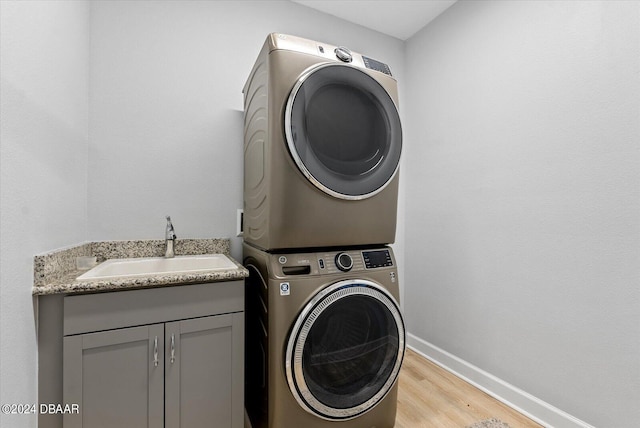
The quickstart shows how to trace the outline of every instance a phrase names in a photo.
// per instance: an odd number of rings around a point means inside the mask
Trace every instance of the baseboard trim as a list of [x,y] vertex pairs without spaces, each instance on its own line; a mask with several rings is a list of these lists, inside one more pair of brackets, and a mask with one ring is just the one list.
[[526,392],[450,353],[408,332],[407,337],[407,346],[449,372],[480,389],[498,400],[535,421],[546,427],[579,428],[595,428],[579,419]]

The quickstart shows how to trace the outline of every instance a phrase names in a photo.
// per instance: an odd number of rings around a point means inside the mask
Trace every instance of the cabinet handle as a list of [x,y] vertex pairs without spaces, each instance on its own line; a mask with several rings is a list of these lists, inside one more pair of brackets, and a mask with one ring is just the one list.
[[154,358],[153,363],[154,361],[154,366],[157,367],[159,362],[158,359],[158,338],[159,337],[155,336],[154,345]]
[[171,336],[171,340],[170,361],[172,365],[175,361],[175,336],[173,333]]

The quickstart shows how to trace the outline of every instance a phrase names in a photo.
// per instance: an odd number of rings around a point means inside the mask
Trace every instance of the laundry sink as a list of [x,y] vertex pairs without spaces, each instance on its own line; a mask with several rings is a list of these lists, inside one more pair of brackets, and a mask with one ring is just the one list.
[[209,254],[205,255],[179,256],[172,258],[165,258],[161,257],[145,258],[113,259],[107,260],[76,278],[80,280],[111,279],[122,277],[134,277],[167,274],[182,274],[196,272],[205,272],[232,269],[238,267],[228,257],[222,254]]

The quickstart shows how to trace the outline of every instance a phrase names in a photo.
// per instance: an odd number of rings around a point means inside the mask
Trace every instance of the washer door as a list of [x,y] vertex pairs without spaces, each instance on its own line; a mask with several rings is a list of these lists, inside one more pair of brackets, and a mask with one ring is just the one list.
[[299,316],[290,334],[286,351],[285,370],[289,387],[296,400],[305,410],[322,418],[332,420],[351,419],[369,410],[385,397],[396,381],[404,355],[405,345],[405,334],[404,325],[397,303],[384,288],[370,281],[362,280],[345,280],[327,287],[308,303]]
[[330,195],[344,199],[365,199],[381,191],[392,179],[398,169],[402,143],[401,125],[396,105],[385,89],[370,75],[352,66],[335,63],[328,63],[314,67],[304,73],[292,90],[286,106],[285,117],[285,133],[290,153],[301,172],[318,188]]

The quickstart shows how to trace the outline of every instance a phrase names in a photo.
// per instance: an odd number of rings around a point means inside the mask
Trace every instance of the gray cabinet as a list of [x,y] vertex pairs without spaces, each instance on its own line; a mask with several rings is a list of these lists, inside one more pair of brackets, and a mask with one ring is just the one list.
[[218,316],[182,321],[166,324],[165,331],[166,352],[165,357],[165,393],[166,427],[202,427],[207,426],[232,427],[232,416],[233,402],[232,391],[234,386],[233,369],[241,371],[245,369],[237,364],[242,362],[242,358],[234,358],[233,345],[234,327],[243,321],[243,314],[228,314]]
[[[160,428],[197,427],[243,428],[243,361],[244,323],[242,282],[221,283],[66,297],[64,306],[63,375],[63,402],[79,404],[80,414],[64,414],[64,428],[95,428],[120,426]],[[227,296],[226,304],[220,305],[220,296]]]
[[79,404],[80,414],[67,414],[64,418],[64,426],[70,428],[90,427],[94,428],[121,427],[129,426],[136,427],[162,428],[164,417],[163,391],[164,385],[164,368],[161,361],[157,366],[152,362],[155,344],[161,349],[164,339],[164,325],[152,325],[66,337],[64,341],[63,360],[64,379],[63,384],[64,403]]

